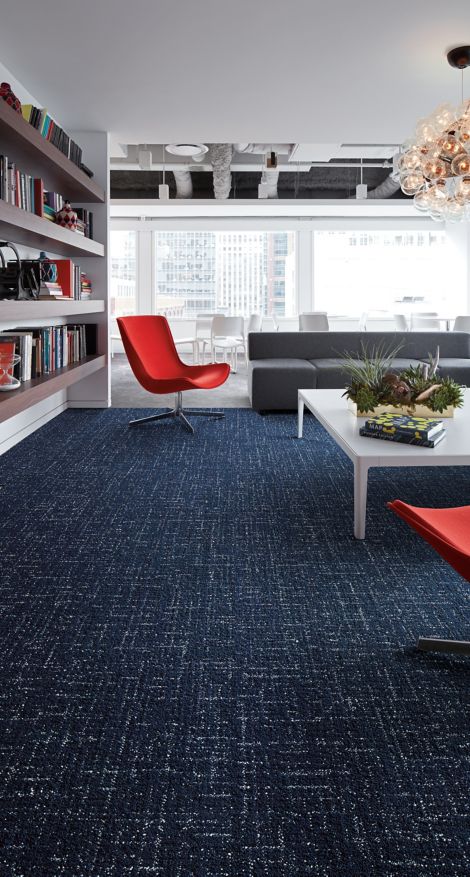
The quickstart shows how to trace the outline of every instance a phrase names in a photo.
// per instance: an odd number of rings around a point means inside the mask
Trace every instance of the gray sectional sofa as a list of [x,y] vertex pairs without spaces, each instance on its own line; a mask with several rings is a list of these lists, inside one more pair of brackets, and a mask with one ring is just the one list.
[[420,332],[306,332],[250,333],[248,340],[248,390],[252,407],[256,410],[288,410],[297,408],[297,389],[312,389],[343,388],[348,380],[340,358],[346,351],[355,354],[360,361],[363,344],[368,351],[380,345],[393,349],[401,345],[397,358],[393,361],[392,368],[398,370],[405,368],[409,365],[428,361],[429,353],[435,354],[438,346],[440,351],[440,375],[451,377],[459,383],[470,386],[470,334],[463,332]]

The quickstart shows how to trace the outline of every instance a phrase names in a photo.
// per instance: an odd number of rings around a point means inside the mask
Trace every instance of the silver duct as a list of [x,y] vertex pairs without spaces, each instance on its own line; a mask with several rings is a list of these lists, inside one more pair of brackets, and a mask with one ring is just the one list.
[[248,153],[257,154],[265,154],[273,151],[277,153],[287,154],[290,150],[290,144],[252,143],[236,143],[235,148],[236,152],[244,154]]
[[367,192],[367,199],[378,199],[389,198],[400,189],[400,182],[393,179],[393,174],[390,174],[386,179],[375,188]]
[[279,175],[279,171],[276,169],[267,169],[265,168],[262,173],[260,182],[263,187],[263,195],[258,197],[273,199],[278,198],[278,188],[277,190]]
[[182,168],[173,170],[176,187],[176,198],[189,199],[192,197],[193,191],[192,180],[190,171],[186,168]]
[[209,151],[209,156],[213,169],[213,186],[215,199],[220,200],[228,199],[230,194],[232,184],[231,169],[231,165],[233,149],[231,144],[211,144]]

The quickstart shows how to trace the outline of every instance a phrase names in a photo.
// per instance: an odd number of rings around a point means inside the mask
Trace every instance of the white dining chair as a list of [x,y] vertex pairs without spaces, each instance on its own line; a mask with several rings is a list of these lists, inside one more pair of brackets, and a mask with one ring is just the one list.
[[235,374],[237,371],[237,356],[239,347],[242,351],[245,349],[244,328],[244,322],[242,317],[227,317],[221,314],[217,314],[212,318],[211,333],[211,354],[214,361],[217,361],[217,351],[222,350],[224,362],[226,362],[229,354],[231,358],[231,369]]
[[409,331],[409,325],[406,316],[403,314],[394,314],[395,328],[400,331]]
[[198,344],[198,349],[200,361],[204,364],[206,348],[211,349],[211,335],[213,318],[219,314],[214,312],[212,313],[200,313],[196,315],[196,325],[195,334]]
[[453,331],[459,331],[470,332],[470,316],[466,315],[461,315],[456,317],[454,322]]
[[328,317],[326,312],[313,312],[309,313],[303,313],[299,315],[299,329],[301,332],[306,331],[329,331],[329,326]]
[[274,312],[271,314],[271,318],[274,326],[274,331],[278,332],[280,328],[280,325],[276,314]]
[[411,313],[411,330],[426,331],[424,330],[433,331],[439,331],[441,328],[441,322],[439,321],[437,312]]

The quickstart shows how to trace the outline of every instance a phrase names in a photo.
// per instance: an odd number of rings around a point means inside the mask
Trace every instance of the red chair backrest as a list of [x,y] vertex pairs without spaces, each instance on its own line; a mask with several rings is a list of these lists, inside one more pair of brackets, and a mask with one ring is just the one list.
[[178,355],[167,319],[163,316],[151,315],[142,316],[131,316],[118,318],[117,322],[121,335],[124,347],[134,374],[141,384],[145,386],[147,377],[153,380],[167,380],[180,376],[183,365]]
[[390,508],[420,534],[454,569],[468,581],[470,581],[470,507],[435,509],[416,508],[398,500],[388,503]]

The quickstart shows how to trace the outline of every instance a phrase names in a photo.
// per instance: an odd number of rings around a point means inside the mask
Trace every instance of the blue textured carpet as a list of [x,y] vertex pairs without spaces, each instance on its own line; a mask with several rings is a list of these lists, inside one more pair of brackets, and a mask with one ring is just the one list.
[[295,415],[261,417],[248,410],[227,410],[225,422],[198,421],[194,438],[170,422],[129,430],[126,411],[68,411],[1,458],[2,619],[0,729],[2,799],[0,865],[1,877],[279,877],[430,877],[469,875],[468,659],[416,653],[413,646],[418,634],[469,637],[468,585],[384,507],[389,498],[441,506],[469,503],[468,469],[371,471],[367,541],[359,543],[352,538],[352,468],[315,420],[307,417],[303,442],[295,440]]

